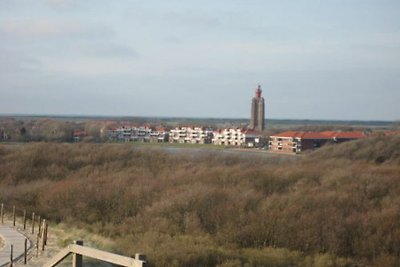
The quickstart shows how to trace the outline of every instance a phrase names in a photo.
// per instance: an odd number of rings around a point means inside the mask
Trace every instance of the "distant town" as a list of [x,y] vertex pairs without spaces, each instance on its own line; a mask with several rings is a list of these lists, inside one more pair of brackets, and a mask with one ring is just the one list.
[[[334,144],[368,137],[373,132],[361,131],[323,131],[319,132],[313,131],[286,131],[267,136],[263,133],[265,129],[265,101],[262,95],[262,90],[260,84],[256,90],[251,102],[250,124],[246,127],[234,127],[215,129],[209,127],[183,126],[167,129],[162,126],[153,127],[149,125],[143,125],[139,126],[131,125],[126,125],[115,128],[101,131],[110,141],[139,142],[177,143],[182,144],[210,144],[224,146],[230,146],[248,148],[257,148],[267,150],[278,153],[289,153],[298,154],[305,150],[315,149],[327,144]],[[74,141],[79,142],[86,132],[78,130],[74,132]],[[382,134],[400,134],[400,131],[386,131]]]
[[[258,149],[275,153],[298,154],[304,151],[316,149],[327,144],[334,144],[354,140],[366,138],[371,135],[395,135],[400,134],[400,126],[398,122],[336,122],[310,121],[306,120],[297,122],[297,127],[294,121],[288,120],[278,127],[277,120],[265,120],[265,100],[262,94],[261,85],[256,88],[254,97],[251,99],[250,118],[234,120],[224,119],[182,119],[126,118],[105,118],[34,116],[0,116],[0,141],[9,142],[53,141],[62,142],[133,142],[156,143],[196,144]],[[358,126],[353,127],[354,123]]]

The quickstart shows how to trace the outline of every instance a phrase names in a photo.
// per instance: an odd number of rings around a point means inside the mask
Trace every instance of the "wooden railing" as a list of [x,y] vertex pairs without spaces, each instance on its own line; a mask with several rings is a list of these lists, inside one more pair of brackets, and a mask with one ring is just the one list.
[[[14,248],[21,244],[14,244],[10,240],[10,261],[7,265],[12,266],[18,260],[23,256],[23,263],[27,265],[28,256],[28,252],[36,248],[36,257],[40,256],[39,255],[39,250],[44,251],[47,243],[48,229],[48,221],[39,215],[35,215],[35,212],[32,212],[32,217],[28,216],[27,210],[23,209],[19,209],[14,206],[10,206],[7,208],[2,202],[0,205],[0,221],[1,225],[11,224],[14,229],[19,232],[25,237],[24,244],[24,250],[22,255],[14,253]],[[27,224],[30,219],[31,226],[27,225]],[[19,218],[19,225],[17,225],[17,218]]]
[[[62,261],[69,255],[72,254],[73,258],[72,267],[82,267],[82,258],[83,256],[114,264],[121,266],[132,267],[144,267],[146,263],[146,258],[144,254],[137,253],[134,258],[115,254],[89,247],[83,246],[83,241],[76,241],[75,243],[70,245],[61,251],[45,264],[42,266],[49,267],[55,266]],[[20,214],[22,214],[21,231],[24,231],[25,235],[29,235],[33,246],[31,249],[36,248],[36,257],[39,257],[39,250],[44,251],[47,242],[48,228],[48,221],[32,212],[32,218],[30,219],[26,210],[20,210],[13,206],[11,214],[11,208],[7,209],[10,211],[7,217],[7,222],[12,223],[13,227],[16,228],[16,218]],[[6,206],[2,203],[0,203],[0,223],[5,225]],[[25,239],[25,250],[22,256],[24,259],[24,264],[27,264],[27,255],[29,249],[27,245],[29,239]],[[13,266],[14,261],[13,256],[13,246],[11,243],[10,258],[9,266]],[[27,225],[27,220],[30,220],[31,225]]]
[[146,263],[146,260],[144,255],[137,253],[134,258],[123,256],[100,250],[88,247],[83,246],[83,241],[75,241],[75,243],[70,245],[61,251],[57,254],[48,262],[43,267],[52,267],[58,264],[71,254],[73,255],[72,266],[75,267],[82,267],[83,263],[82,256],[83,256],[114,264],[127,267],[144,267]]

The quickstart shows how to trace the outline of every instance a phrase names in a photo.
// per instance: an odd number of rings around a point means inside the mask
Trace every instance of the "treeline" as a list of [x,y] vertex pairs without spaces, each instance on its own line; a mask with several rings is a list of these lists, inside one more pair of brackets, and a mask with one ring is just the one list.
[[101,130],[113,125],[117,125],[118,121],[84,120],[74,120],[47,118],[24,118],[2,117],[0,119],[0,142],[35,142],[39,141],[54,142],[70,142],[74,141],[74,131],[78,130],[84,132],[84,136],[82,136],[83,141],[90,142],[101,142],[106,140],[105,136],[102,137]]
[[[74,131],[80,132],[79,141],[88,142],[103,142],[107,141],[106,130],[123,126],[149,124],[153,126],[164,126],[168,128],[173,128],[179,126],[202,126],[214,128],[214,129],[232,127],[247,127],[247,120],[239,119],[184,119],[152,118],[96,118],[38,117],[0,117],[0,142],[35,142],[39,141],[52,142],[74,142]],[[337,122],[331,125],[328,125],[322,121],[309,121],[305,124],[301,121],[279,120],[268,120],[268,127],[264,132],[264,136],[268,136],[280,132],[288,130],[299,131],[363,131],[370,132],[371,130],[367,124],[360,124],[360,122],[354,126],[349,125],[344,122],[340,124]],[[382,122],[374,132],[378,132],[384,130],[396,130],[400,129],[397,121],[393,123]]]
[[121,253],[131,255],[139,251],[147,255],[151,266],[374,266],[400,266],[400,136],[371,138],[323,148],[318,151],[294,160],[275,160],[270,157],[236,156],[216,151],[208,153],[168,152],[158,148],[147,149],[121,144],[70,144],[40,143],[0,146],[0,201],[34,209],[54,221],[61,221],[87,228],[115,240]]

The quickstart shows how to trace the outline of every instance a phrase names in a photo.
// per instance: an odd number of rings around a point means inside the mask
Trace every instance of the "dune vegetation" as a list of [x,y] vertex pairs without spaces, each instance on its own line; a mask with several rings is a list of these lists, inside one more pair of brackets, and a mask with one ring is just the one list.
[[31,143],[12,145],[0,144],[0,201],[39,212],[54,223],[61,222],[76,227],[83,227],[92,232],[114,240],[116,244],[115,250],[126,255],[142,252],[148,256],[149,266],[386,266],[400,266],[400,136],[377,137],[325,147],[292,160],[276,160],[270,158],[229,154],[216,150],[200,153],[185,151],[172,153],[159,148],[136,147],[130,144],[85,144]]

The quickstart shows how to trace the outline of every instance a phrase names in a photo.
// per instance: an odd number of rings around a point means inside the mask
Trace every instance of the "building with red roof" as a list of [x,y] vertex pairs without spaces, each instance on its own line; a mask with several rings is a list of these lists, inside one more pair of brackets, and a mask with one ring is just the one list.
[[400,130],[389,130],[391,131],[386,131],[382,132],[385,134],[383,135],[389,136],[396,135],[400,135]]
[[304,150],[315,149],[320,147],[328,143],[339,143],[347,141],[365,138],[368,136],[363,132],[359,131],[347,132],[333,131],[315,132],[293,131],[287,131],[270,136],[269,145],[269,149],[274,152],[291,153],[297,154]]
[[77,142],[79,142],[81,139],[82,138],[86,136],[86,132],[83,130],[79,129],[75,129],[73,132],[72,136],[74,141]]

